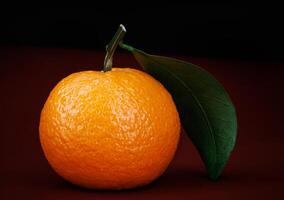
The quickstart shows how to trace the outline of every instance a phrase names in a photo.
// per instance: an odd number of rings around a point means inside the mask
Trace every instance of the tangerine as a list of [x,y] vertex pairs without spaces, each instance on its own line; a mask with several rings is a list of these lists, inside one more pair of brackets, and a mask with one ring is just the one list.
[[178,113],[172,97],[160,83],[149,75],[141,71],[128,68],[114,68],[110,71],[105,72],[95,71],[85,71],[72,74],[60,81],[51,92],[41,112],[39,131],[41,144],[45,155],[52,168],[61,176],[72,183],[84,187],[96,189],[125,189],[145,185],[159,177],[165,170],[174,156],[180,136],[180,122]]

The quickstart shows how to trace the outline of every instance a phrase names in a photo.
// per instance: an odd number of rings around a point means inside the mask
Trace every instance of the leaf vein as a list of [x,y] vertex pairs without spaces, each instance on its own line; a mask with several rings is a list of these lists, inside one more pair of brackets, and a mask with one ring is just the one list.
[[232,106],[230,104],[226,103],[222,100],[219,98],[215,96],[210,97],[210,96],[202,94],[203,97],[208,98],[212,100],[214,100],[220,103],[229,107]]

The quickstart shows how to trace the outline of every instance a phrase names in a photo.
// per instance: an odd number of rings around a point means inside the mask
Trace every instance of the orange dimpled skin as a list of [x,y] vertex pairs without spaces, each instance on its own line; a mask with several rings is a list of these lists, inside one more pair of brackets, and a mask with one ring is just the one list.
[[163,173],[174,156],[180,135],[180,123],[178,113],[171,96],[161,84],[149,75],[141,71],[127,68],[114,68],[109,72],[89,71],[74,73],[59,82],[50,94],[41,113],[40,124],[40,141],[46,157],[52,167],[60,176],[74,184],[93,189],[126,189],[144,185],[149,183],[158,177]]

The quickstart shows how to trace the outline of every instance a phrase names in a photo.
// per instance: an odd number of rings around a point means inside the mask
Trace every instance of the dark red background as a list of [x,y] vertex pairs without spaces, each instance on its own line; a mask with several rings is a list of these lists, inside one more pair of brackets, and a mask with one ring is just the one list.
[[[283,145],[284,139],[283,116],[283,81],[284,63],[249,61],[233,59],[211,59],[192,57],[184,57],[172,56],[186,60],[202,66],[216,76],[229,92],[236,107],[239,127],[236,146],[231,158],[220,180],[215,182],[209,181],[206,177],[205,171],[197,152],[183,132],[176,156],[164,175],[152,184],[142,188],[119,192],[86,190],[67,183],[54,173],[45,159],[39,143],[38,130],[40,111],[49,93],[57,82],[71,73],[83,70],[97,70],[101,68],[103,61],[104,53],[90,50],[83,50],[56,48],[46,48],[23,46],[1,46],[0,51],[0,93],[0,124],[0,146],[1,150],[0,159],[0,199],[94,199],[98,198],[113,199],[172,199],[181,198],[196,199],[278,199],[282,197],[284,186],[284,152]],[[131,55],[123,52],[115,55],[115,65],[123,67],[138,66]]]

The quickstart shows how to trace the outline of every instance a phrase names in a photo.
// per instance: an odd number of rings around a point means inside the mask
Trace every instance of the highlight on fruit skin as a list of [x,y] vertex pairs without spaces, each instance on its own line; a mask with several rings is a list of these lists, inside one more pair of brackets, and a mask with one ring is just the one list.
[[93,189],[126,189],[146,185],[160,176],[166,169],[174,156],[180,136],[180,121],[178,112],[171,96],[163,85],[149,75],[141,71],[127,68],[114,68],[108,72],[88,71],[80,72],[72,74],[60,81],[51,92],[41,112],[39,131],[41,144],[45,155],[52,168],[61,176],[68,181],[74,184]]

